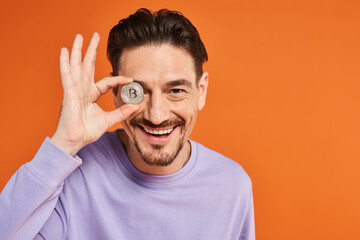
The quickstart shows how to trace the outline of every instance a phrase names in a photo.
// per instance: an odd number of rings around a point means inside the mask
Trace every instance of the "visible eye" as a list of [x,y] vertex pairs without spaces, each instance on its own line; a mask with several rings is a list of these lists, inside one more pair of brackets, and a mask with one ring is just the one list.
[[182,89],[171,89],[170,93],[175,94],[177,95],[186,92]]

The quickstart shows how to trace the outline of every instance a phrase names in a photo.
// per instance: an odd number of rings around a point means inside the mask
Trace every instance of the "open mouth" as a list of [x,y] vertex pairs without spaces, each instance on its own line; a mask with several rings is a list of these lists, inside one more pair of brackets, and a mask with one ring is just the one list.
[[157,137],[166,137],[170,135],[176,127],[177,126],[173,127],[166,129],[158,129],[160,130],[153,129],[149,129],[143,126],[139,125],[138,125],[143,131],[144,132],[149,135]]

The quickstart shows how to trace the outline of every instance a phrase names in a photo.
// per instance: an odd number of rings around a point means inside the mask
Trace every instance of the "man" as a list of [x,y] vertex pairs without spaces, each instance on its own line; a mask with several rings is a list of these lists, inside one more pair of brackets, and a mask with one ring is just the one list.
[[[254,226],[251,181],[242,168],[236,163],[188,139],[195,124],[197,112],[204,107],[208,83],[208,73],[202,71],[202,65],[207,59],[207,53],[195,27],[181,13],[163,10],[153,13],[146,9],[139,9],[136,13],[121,21],[110,32],[108,43],[108,56],[113,68],[112,76],[94,83],[94,66],[99,38],[97,32],[93,35],[83,60],[81,60],[82,36],[76,35],[70,56],[66,48],[61,49],[60,62],[61,78],[64,91],[62,108],[56,132],[52,137],[46,139],[33,160],[20,168],[7,184],[0,197],[0,239],[207,239],[254,239]],[[134,105],[125,104],[120,97],[121,87],[134,81],[144,88],[144,97],[140,104]],[[97,99],[112,88],[116,109],[107,113],[95,104]],[[113,132],[103,133],[119,121],[124,129]]]

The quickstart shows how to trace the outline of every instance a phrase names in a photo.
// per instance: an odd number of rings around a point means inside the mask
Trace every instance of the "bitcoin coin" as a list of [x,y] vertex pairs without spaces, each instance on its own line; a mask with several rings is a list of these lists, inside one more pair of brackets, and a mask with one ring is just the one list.
[[138,83],[136,82],[132,82],[132,83],[122,86],[121,91],[121,99],[127,104],[133,104],[131,105],[139,104],[143,98],[144,94],[142,86]]

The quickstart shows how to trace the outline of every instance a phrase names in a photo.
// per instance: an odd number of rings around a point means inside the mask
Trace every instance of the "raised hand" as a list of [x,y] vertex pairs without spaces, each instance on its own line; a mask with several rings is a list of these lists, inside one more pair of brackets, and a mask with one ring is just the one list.
[[60,64],[61,79],[64,93],[60,116],[57,128],[55,134],[50,138],[56,145],[69,154],[73,156],[84,146],[98,139],[109,128],[130,116],[140,106],[134,105],[124,105],[110,112],[103,111],[96,103],[100,96],[104,94],[111,89],[134,81],[130,78],[119,76],[105,78],[95,83],[94,80],[96,54],[100,39],[98,34],[94,33],[87,50],[83,61],[81,61],[81,51],[83,43],[83,39],[81,35],[77,35],[74,41],[71,53],[70,60],[68,51],[65,47],[61,49]]

